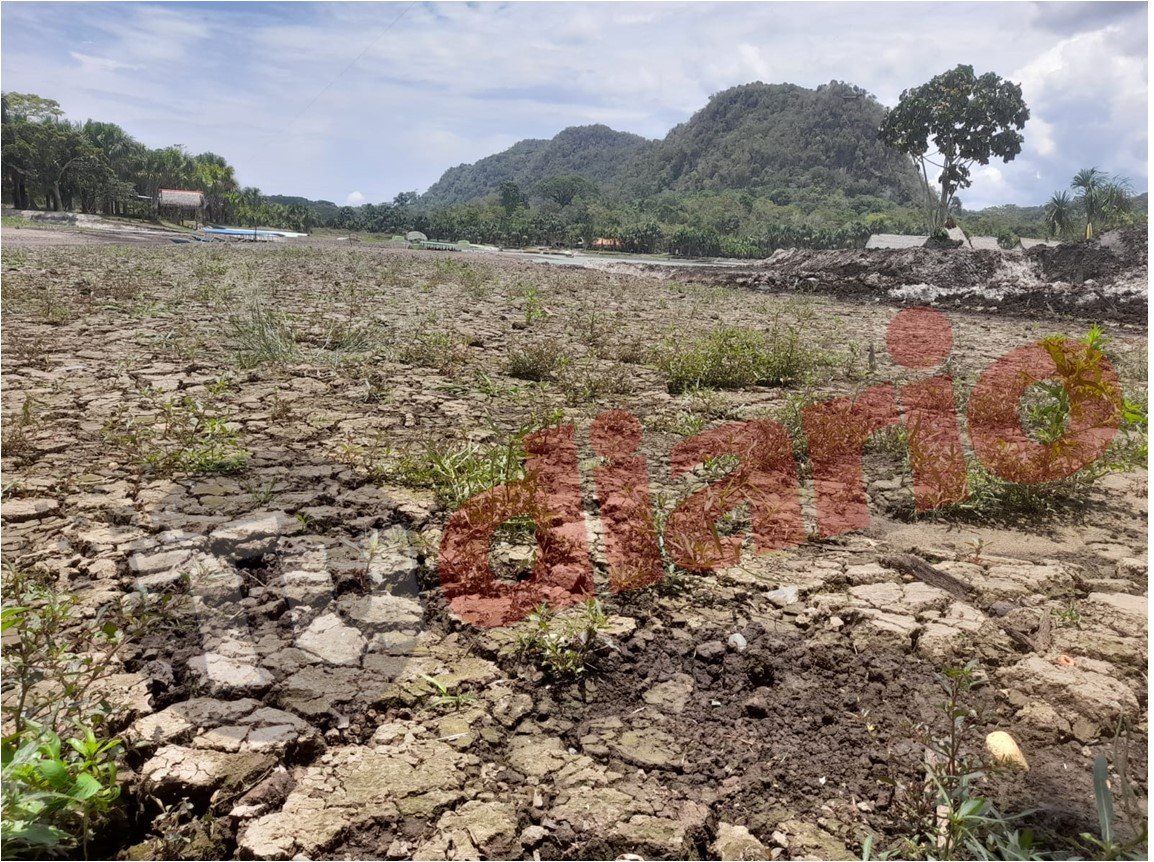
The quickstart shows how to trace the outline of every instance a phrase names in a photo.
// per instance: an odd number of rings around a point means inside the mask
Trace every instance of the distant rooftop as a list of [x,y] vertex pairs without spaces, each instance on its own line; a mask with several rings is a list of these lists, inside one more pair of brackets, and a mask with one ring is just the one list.
[[184,208],[197,208],[204,205],[204,197],[201,191],[195,190],[185,190],[159,189],[158,194],[158,204],[163,207],[168,206]]
[[887,234],[872,234],[867,241],[865,249],[901,249],[922,247],[928,241],[928,236],[922,236]]

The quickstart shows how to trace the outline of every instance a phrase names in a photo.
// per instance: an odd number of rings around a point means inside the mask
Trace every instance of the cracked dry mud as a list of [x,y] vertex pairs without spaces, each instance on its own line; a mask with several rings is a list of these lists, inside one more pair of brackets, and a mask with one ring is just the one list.
[[[911,480],[899,456],[873,449],[865,460],[872,521],[868,530],[758,556],[747,547],[739,566],[635,592],[609,595],[593,493],[588,424],[601,409],[627,408],[640,418],[654,499],[673,500],[686,488],[669,477],[668,453],[687,433],[735,419],[778,416],[794,390],[766,387],[670,396],[644,349],[722,323],[756,327],[797,320],[803,338],[840,357],[811,386],[821,398],[917,376],[888,362],[884,339],[891,300],[805,298],[496,259],[329,246],[53,247],[4,248],[4,560],[45,573],[92,611],[131,592],[174,593],[179,620],[123,652],[118,727],[129,741],[128,826],[106,848],[140,858],[157,802],[188,800],[223,826],[212,852],[224,858],[827,858],[857,858],[866,835],[893,836],[902,830],[889,779],[917,780],[923,765],[907,724],[936,720],[942,698],[935,670],[976,659],[991,684],[973,692],[982,730],[1009,730],[1032,768],[993,778],[990,793],[1048,833],[1069,837],[1096,827],[1091,762],[1101,752],[1146,796],[1146,473],[1109,474],[1075,507],[991,524],[940,517],[912,519]],[[366,471],[366,460],[444,443],[494,445],[557,408],[576,429],[599,586],[614,644],[582,685],[549,679],[517,653],[516,629],[477,630],[453,619],[436,589],[436,550],[448,512],[431,491]],[[151,473],[107,432],[127,416],[150,425],[162,400],[195,397],[230,423],[248,460],[238,473]],[[982,369],[1003,353],[1056,331],[1080,337],[1090,321],[950,311],[955,344],[949,364],[963,398]],[[245,346],[235,326],[255,303],[287,315],[296,348],[275,363],[237,362]],[[505,361],[528,338],[560,343],[572,358],[557,381],[536,385],[508,376]],[[1145,391],[1145,327],[1111,324],[1111,350],[1127,387]],[[884,565],[888,555],[911,552],[973,587],[971,602]],[[425,368],[396,358],[429,332],[454,333]],[[531,551],[510,538],[493,551],[498,568],[523,566]],[[433,706],[428,676],[464,697],[450,708]],[[1121,721],[1130,728],[1128,758],[1119,760],[1114,735]],[[1025,635],[1033,650],[1007,636],[1006,625]]]

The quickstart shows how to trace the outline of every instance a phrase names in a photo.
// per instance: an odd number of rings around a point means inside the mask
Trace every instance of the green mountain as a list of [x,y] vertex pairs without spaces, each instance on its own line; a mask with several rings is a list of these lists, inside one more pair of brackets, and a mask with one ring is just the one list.
[[613,186],[623,181],[622,172],[638,154],[651,149],[654,143],[638,135],[613,130],[606,125],[597,125],[567,127],[550,140],[529,139],[518,142],[503,152],[484,158],[473,164],[451,168],[420,197],[420,204],[425,207],[445,206],[470,201],[496,192],[502,183],[512,180],[527,191],[543,180],[556,176],[577,175],[600,185]]
[[466,202],[496,192],[503,181],[513,181],[528,191],[549,177],[577,174],[600,185],[604,191],[642,200],[664,191],[687,192],[747,190],[791,198],[790,191],[821,189],[850,196],[870,196],[906,202],[916,193],[917,177],[909,160],[882,145],[876,135],[885,110],[867,91],[845,83],[835,82],[810,89],[790,84],[753,83],[728,89],[711,97],[707,105],[656,143],[600,125],[567,128],[550,140],[525,140],[496,155],[448,170],[419,200],[428,208]]

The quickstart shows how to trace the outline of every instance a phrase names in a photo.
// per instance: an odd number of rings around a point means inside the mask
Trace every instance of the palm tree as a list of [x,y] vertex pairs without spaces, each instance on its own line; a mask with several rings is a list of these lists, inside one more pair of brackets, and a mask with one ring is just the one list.
[[1045,223],[1051,236],[1062,237],[1070,233],[1074,227],[1075,211],[1075,204],[1069,193],[1065,191],[1055,192],[1045,207]]
[[1105,173],[1096,168],[1081,169],[1072,180],[1071,186],[1075,191],[1075,198],[1086,219],[1085,238],[1090,239],[1093,235],[1095,222],[1099,222],[1100,210],[1100,197],[1103,185],[1108,181]]
[[1070,185],[1075,191],[1075,200],[1086,219],[1085,239],[1093,238],[1096,228],[1107,227],[1113,221],[1117,220],[1130,210],[1129,182],[1121,178],[1111,178],[1095,167],[1078,171]]

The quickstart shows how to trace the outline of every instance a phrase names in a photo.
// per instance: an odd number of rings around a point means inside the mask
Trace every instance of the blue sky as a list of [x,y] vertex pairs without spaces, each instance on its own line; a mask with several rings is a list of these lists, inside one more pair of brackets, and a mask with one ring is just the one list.
[[386,201],[402,190],[425,190],[447,167],[484,157],[527,137],[550,137],[565,126],[598,122],[656,139],[704,105],[712,92],[756,80],[813,86],[836,79],[859,84],[891,106],[902,92],[963,61],[1021,83],[1032,114],[1023,151],[1015,161],[976,169],[974,186],[960,195],[968,208],[1004,203],[1039,204],[1081,167],[1094,166],[1129,177],[1137,190],[1147,190],[1147,8],[1145,3],[596,4],[592,3],[3,3],[1,82],[5,91],[33,92],[58,100],[70,118],[115,121],[151,147],[182,143],[194,152],[217,151],[236,166],[240,180],[272,194],[296,194],[342,202]]

